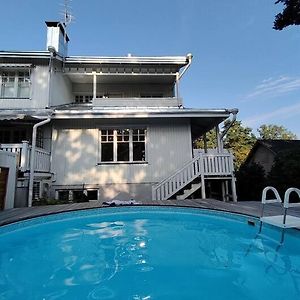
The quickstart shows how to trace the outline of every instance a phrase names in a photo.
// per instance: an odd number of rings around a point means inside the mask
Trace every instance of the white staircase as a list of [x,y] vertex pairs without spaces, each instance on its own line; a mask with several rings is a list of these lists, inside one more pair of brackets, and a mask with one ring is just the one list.
[[176,196],[176,199],[179,200],[183,200],[189,197],[190,196],[199,189],[201,188],[201,183],[193,183],[189,189],[184,189],[184,190],[183,194],[179,195]]
[[[201,153],[194,158],[180,169],[175,172],[157,184],[152,187],[152,200],[166,200],[173,196],[181,190],[188,186],[191,182],[192,184],[191,188],[187,188],[182,195],[178,196],[178,199],[185,199],[197,190],[201,188],[201,195],[203,199],[206,197],[205,190],[205,179],[213,177],[234,179],[233,172],[233,159],[232,154],[228,153],[211,154]],[[232,180],[232,188],[235,196],[235,185],[234,180]],[[193,183],[197,179],[198,183]]]

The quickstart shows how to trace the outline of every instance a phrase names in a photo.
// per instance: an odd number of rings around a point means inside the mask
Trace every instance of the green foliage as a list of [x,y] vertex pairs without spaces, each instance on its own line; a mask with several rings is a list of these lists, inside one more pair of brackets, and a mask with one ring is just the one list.
[[264,170],[262,166],[254,163],[255,164],[247,165],[243,164],[236,173],[237,185],[237,195],[239,201],[260,201],[263,188],[266,186],[266,181],[265,174]]
[[[216,140],[217,140],[216,134],[216,130],[214,128],[206,133],[206,136],[207,148],[216,148],[217,146]],[[194,144],[195,148],[199,149],[203,149],[204,147],[204,138],[202,137],[198,139],[194,142]]]
[[[224,148],[231,150],[235,158],[234,164],[235,170],[238,170],[245,160],[256,141],[256,137],[252,132],[251,128],[243,126],[241,121],[236,121],[229,129],[227,133],[224,138]],[[259,134],[259,138],[264,139],[281,139],[288,140],[297,139],[296,135],[286,129],[285,127],[271,124],[269,125],[264,124],[260,126],[258,130]],[[207,147],[210,148],[217,148],[216,139],[217,141],[215,128],[206,133]],[[204,148],[204,142],[203,138],[198,138],[194,143],[195,148]],[[226,127],[226,121],[225,124]]]
[[283,198],[284,193],[289,187],[293,187],[300,188],[300,150],[296,150],[288,151],[284,151],[280,153],[276,156],[275,161],[271,170],[268,177],[268,184],[277,188]]
[[283,11],[275,16],[275,19],[273,28],[276,30],[281,30],[288,26],[293,25],[300,25],[300,0],[278,0],[274,3],[276,4],[281,3],[285,6],[284,7]]
[[290,131],[288,131],[285,127],[281,126],[273,125],[274,124],[267,125],[263,124],[265,125],[261,125],[257,130],[259,134],[259,138],[262,139],[278,139],[289,140],[293,140],[297,138],[295,134],[294,134]]
[[236,170],[240,169],[239,168],[246,158],[253,146],[256,141],[256,138],[252,132],[252,129],[248,127],[243,127],[241,121],[236,121],[230,128],[227,133],[224,140],[224,147],[231,150],[235,158],[234,165]]

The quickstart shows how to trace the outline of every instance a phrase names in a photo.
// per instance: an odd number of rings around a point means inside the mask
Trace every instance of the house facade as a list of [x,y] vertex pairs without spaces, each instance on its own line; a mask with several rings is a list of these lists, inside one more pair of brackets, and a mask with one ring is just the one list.
[[[195,109],[185,108],[180,93],[179,83],[181,78],[191,64],[192,56],[139,57],[129,55],[125,57],[107,57],[67,56],[67,46],[69,41],[64,24],[59,22],[47,22],[47,51],[0,51],[0,150],[17,153],[18,174],[15,197],[15,206],[31,206],[33,201],[42,198],[52,198],[76,201],[84,197],[89,200],[105,201],[111,199],[127,200],[132,199],[140,200],[145,199],[161,200],[170,199],[185,199],[198,193],[203,198],[208,197],[210,182],[219,182],[223,201],[230,198],[236,202],[232,155],[222,147],[222,139],[228,128],[220,132],[219,125],[228,118],[234,121],[237,109]],[[217,128],[218,149],[193,149],[193,140],[202,136],[212,128]]]

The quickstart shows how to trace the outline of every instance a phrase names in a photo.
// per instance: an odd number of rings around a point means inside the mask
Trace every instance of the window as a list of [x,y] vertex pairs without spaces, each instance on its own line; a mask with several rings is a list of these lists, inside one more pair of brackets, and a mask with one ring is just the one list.
[[93,95],[75,95],[75,102],[78,103],[91,103],[93,99]]
[[36,142],[36,146],[42,148],[43,148],[44,144],[44,136],[43,132],[41,128],[37,128]]
[[100,162],[144,162],[146,159],[145,155],[146,143],[146,129],[105,129],[100,131]]
[[0,72],[0,97],[3,98],[29,98],[30,94],[30,76],[29,71],[4,71]]
[[33,186],[33,199],[36,200],[40,199],[40,187],[41,183],[37,181],[34,181]]

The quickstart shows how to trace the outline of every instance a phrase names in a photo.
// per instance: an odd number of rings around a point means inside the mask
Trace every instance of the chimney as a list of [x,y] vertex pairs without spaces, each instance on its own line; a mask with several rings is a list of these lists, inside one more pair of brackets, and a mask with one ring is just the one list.
[[61,56],[66,58],[67,54],[69,38],[66,32],[66,28],[63,22],[52,22],[46,21],[47,29],[47,44],[46,49],[50,51],[53,50]]

